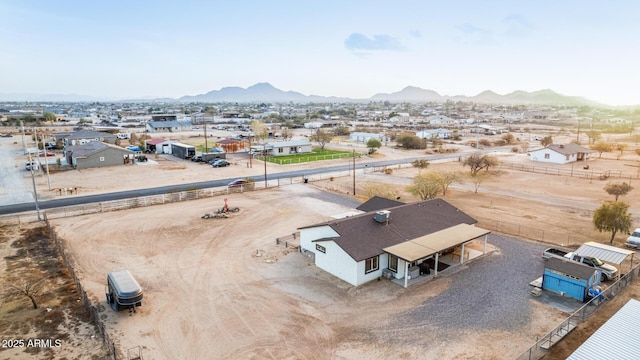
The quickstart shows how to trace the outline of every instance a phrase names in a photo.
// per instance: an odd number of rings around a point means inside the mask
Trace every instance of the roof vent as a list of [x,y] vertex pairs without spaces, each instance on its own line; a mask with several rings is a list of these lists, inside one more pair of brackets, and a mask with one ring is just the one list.
[[564,144],[560,144],[559,146],[561,149],[565,147]]
[[391,213],[389,210],[383,210],[376,212],[374,216],[374,220],[379,223],[387,223],[390,221],[390,217]]

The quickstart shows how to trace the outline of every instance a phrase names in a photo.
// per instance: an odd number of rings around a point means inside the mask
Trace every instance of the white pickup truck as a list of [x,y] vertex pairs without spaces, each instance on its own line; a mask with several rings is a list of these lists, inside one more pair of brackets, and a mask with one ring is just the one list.
[[618,273],[618,269],[612,265],[606,264],[599,259],[598,258],[581,256],[572,252],[568,252],[564,257],[573,261],[579,262],[588,265],[597,269],[601,271],[601,281],[604,282],[604,281],[617,279]]

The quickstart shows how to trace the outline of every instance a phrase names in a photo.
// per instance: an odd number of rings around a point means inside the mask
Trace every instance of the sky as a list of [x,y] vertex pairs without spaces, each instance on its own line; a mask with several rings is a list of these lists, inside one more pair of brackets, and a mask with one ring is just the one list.
[[640,2],[635,0],[605,1],[581,0],[494,1],[322,0],[150,1],[0,0],[0,94],[74,94],[111,99],[151,98],[196,95],[230,86],[247,87],[266,81],[279,89],[311,95],[368,98],[379,93],[393,93],[410,86],[433,90],[442,95],[475,95],[488,89],[503,95],[516,90],[535,91],[548,88],[564,95],[580,96],[608,105],[640,105]]

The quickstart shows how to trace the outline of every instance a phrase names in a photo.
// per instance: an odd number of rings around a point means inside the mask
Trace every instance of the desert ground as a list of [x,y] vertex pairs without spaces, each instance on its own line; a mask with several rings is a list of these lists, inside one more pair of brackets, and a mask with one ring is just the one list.
[[[536,306],[530,326],[514,335],[486,332],[443,339],[442,347],[432,350],[410,345],[395,347],[367,336],[366,328],[373,322],[383,325],[399,313],[445,290],[451,281],[445,277],[407,289],[385,282],[377,282],[354,288],[315,268],[311,262],[290,248],[276,245],[275,238],[291,235],[299,227],[326,220],[333,214],[345,213],[351,207],[328,199],[326,193],[346,196],[355,202],[366,200],[370,189],[380,184],[393,188],[403,201],[417,200],[404,190],[419,171],[411,167],[397,167],[389,175],[369,170],[357,172],[358,197],[350,196],[352,178],[346,177],[227,196],[230,205],[242,209],[230,219],[200,219],[201,215],[223,206],[222,197],[55,220],[53,224],[71,253],[83,285],[93,300],[104,307],[102,316],[122,352],[133,346],[142,346],[146,358],[348,358],[377,357],[426,358],[441,357],[445,347],[450,358],[513,358],[528,348],[536,339],[557,325],[567,315]],[[521,236],[526,241],[572,246],[588,241],[608,242],[609,235],[596,232],[591,223],[592,211],[604,201],[613,200],[602,188],[610,181],[638,181],[635,154],[589,160],[590,172],[610,171],[617,176],[602,180],[578,176],[561,176],[513,170],[508,164],[531,164],[525,155],[504,153],[498,157],[504,165],[491,170],[492,176],[480,185],[477,194],[468,182],[453,185],[443,198],[479,220],[479,226]],[[157,186],[174,183],[262,174],[262,166],[248,167],[239,157],[232,167],[219,169],[163,156],[146,165],[54,173],[51,179],[54,186],[78,186],[81,194]],[[136,314],[116,313],[105,307],[104,288],[106,272],[127,268],[134,273],[145,290],[146,301]],[[377,156],[357,161],[375,161],[407,156],[408,152],[384,147]],[[426,171],[468,171],[457,162],[433,162]],[[621,199],[630,203],[637,225],[639,192],[634,190]],[[269,165],[270,171],[288,171],[299,167]],[[567,170],[572,167],[535,163],[542,168]],[[626,236],[619,233],[614,244],[621,246]],[[36,179],[40,188],[48,186],[43,176]],[[505,353],[502,341],[509,342],[509,354]],[[597,314],[591,321],[602,321]]]

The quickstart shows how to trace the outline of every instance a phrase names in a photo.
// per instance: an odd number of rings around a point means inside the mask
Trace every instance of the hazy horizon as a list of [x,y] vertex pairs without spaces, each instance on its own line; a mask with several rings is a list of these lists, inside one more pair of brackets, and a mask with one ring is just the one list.
[[5,0],[0,5],[4,20],[0,25],[4,46],[0,48],[0,94],[69,94],[108,99],[133,99],[174,98],[205,93],[227,87],[247,87],[266,81],[278,89],[312,95],[365,99],[377,94],[397,92],[408,86],[432,90],[446,96],[474,96],[488,89],[502,95],[518,90],[533,91],[549,89],[564,95],[582,97],[607,105],[640,105],[640,90],[633,75],[640,60],[640,51],[634,46],[640,25],[636,20],[640,5],[631,1],[608,3],[581,1],[525,3],[493,0],[492,5],[470,1],[433,2],[335,1],[311,2],[280,1],[276,4],[246,1],[227,3],[185,1],[180,3],[142,1],[134,2],[114,1],[102,3]]

